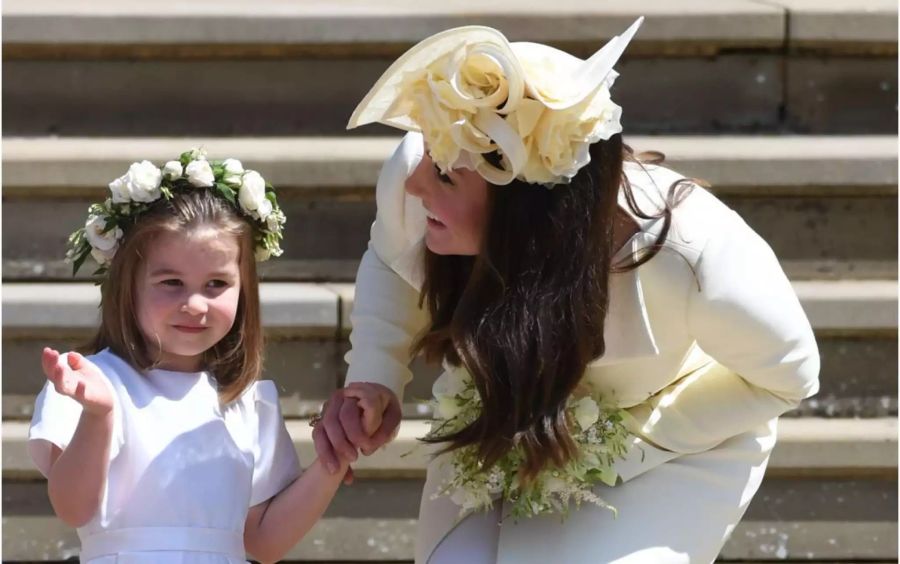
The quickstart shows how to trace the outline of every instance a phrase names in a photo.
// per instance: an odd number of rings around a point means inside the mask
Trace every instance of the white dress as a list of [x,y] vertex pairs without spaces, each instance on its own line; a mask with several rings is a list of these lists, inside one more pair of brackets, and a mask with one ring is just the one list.
[[[87,357],[105,373],[116,395],[108,477],[100,508],[92,519],[77,531],[82,544],[81,561],[96,564],[230,564],[246,562],[243,544],[243,532],[247,510],[277,494],[300,474],[299,462],[280,413],[277,391],[272,381],[257,381],[238,399],[223,408],[219,405],[214,377],[208,372],[189,373],[155,370],[141,374],[109,350]],[[64,449],[72,438],[81,413],[81,404],[57,393],[49,382],[38,396],[29,434],[28,449],[39,470],[47,476],[52,443]]]
[[[440,457],[429,465],[417,526],[416,563],[581,564],[675,564],[712,562],[760,486],[777,434],[777,418],[818,390],[819,358],[813,332],[794,291],[771,249],[741,218],[705,189],[697,187],[672,212],[672,225],[663,251],[639,268],[609,276],[609,308],[604,329],[605,354],[586,366],[584,381],[631,413],[632,448],[614,466],[621,480],[615,487],[600,486],[597,493],[618,509],[618,520],[607,510],[584,504],[562,523],[557,515],[496,524],[497,516],[473,516],[458,523],[458,508],[444,496],[432,498],[448,475]],[[377,214],[357,277],[347,381],[379,381],[399,394],[411,379],[409,345],[429,321],[418,305],[426,220],[422,202],[404,191],[404,182],[425,152],[421,134],[409,133],[382,169],[376,190]],[[661,208],[667,188],[682,176],[664,167],[625,163],[624,170],[640,208],[651,215]],[[663,223],[630,214],[641,230],[623,247],[617,260],[653,245]],[[620,208],[631,213],[620,191]]]

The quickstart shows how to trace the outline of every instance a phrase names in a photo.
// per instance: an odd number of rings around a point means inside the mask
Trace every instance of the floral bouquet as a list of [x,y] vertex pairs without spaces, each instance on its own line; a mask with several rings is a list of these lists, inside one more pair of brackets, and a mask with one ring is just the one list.
[[[594,493],[592,488],[601,483],[612,487],[618,479],[612,463],[625,453],[629,434],[623,422],[628,412],[609,404],[597,394],[584,392],[579,397],[570,397],[565,408],[570,424],[569,428],[579,454],[562,467],[548,466],[541,470],[535,478],[527,482],[520,479],[519,470],[525,459],[523,448],[516,443],[491,469],[484,469],[474,445],[450,451],[451,476],[434,497],[447,494],[460,508],[460,517],[469,511],[488,510],[499,497],[510,506],[510,515],[515,519],[556,512],[565,517],[572,501],[577,508],[583,501],[606,508],[616,513],[616,509]],[[477,418],[482,408],[480,397],[471,376],[464,367],[451,367],[435,382],[433,403],[435,416],[428,438],[436,438],[462,429]]]

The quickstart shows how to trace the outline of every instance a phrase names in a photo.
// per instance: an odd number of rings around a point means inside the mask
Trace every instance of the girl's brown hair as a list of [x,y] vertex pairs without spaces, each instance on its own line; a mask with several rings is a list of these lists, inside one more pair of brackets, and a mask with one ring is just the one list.
[[234,236],[239,244],[240,297],[234,323],[225,337],[204,353],[205,368],[214,373],[218,384],[220,401],[224,404],[234,400],[259,377],[262,369],[264,345],[260,316],[259,290],[255,259],[253,228],[232,206],[206,189],[196,189],[189,192],[176,192],[170,200],[162,198],[154,202],[125,233],[101,286],[101,323],[96,335],[86,348],[87,353],[96,353],[107,347],[140,371],[152,369],[157,362],[140,329],[137,318],[136,282],[145,251],[161,233],[183,232],[212,225],[223,234]]
[[[609,274],[637,268],[657,254],[666,240],[671,223],[671,210],[686,194],[672,186],[664,209],[654,216],[640,211],[623,170],[623,160],[637,160],[618,135],[590,146],[591,161],[566,185],[551,189],[518,181],[506,186],[488,186],[488,220],[481,250],[478,256],[442,256],[426,251],[424,284],[420,298],[430,312],[431,325],[413,345],[413,353],[423,351],[429,360],[446,359],[453,365],[463,365],[471,373],[484,406],[481,415],[466,428],[428,442],[448,442],[445,451],[475,445],[486,468],[493,466],[516,442],[522,446],[526,457],[521,473],[526,480],[532,478],[547,464],[561,466],[578,454],[565,416],[565,403],[581,380],[587,364],[605,353],[604,327],[609,301]],[[625,190],[625,200],[638,218],[663,218],[663,227],[654,245],[624,264],[613,265],[614,243],[613,230],[620,187]]]

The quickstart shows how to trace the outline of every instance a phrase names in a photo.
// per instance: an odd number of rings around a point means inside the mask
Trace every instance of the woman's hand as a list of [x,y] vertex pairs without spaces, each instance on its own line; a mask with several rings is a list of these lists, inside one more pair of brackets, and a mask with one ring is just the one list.
[[[401,421],[401,411],[398,399],[392,391],[381,384],[369,383],[351,383],[347,388],[336,390],[326,404],[322,419],[313,431],[314,444],[319,457],[330,472],[336,472],[341,463],[353,463],[358,457],[358,450],[362,450],[363,454],[370,455],[392,438]],[[347,483],[352,482],[352,473],[348,472]],[[365,432],[374,429],[372,433]]]
[[74,352],[68,353],[64,362],[59,352],[49,348],[44,348],[42,355],[42,367],[46,377],[51,382],[58,393],[70,397],[82,405],[84,411],[91,415],[104,416],[110,413],[114,407],[113,393],[99,368],[79,354]]

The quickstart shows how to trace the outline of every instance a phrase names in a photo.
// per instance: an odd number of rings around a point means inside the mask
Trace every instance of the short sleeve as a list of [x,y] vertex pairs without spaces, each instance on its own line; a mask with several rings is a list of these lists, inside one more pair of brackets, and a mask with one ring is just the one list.
[[266,380],[255,383],[253,405],[257,422],[257,438],[253,447],[254,463],[251,496],[251,507],[271,498],[295,480],[301,474],[299,460],[280,410],[277,388],[272,381]]
[[[40,472],[47,478],[50,470],[50,457],[53,444],[63,451],[70,443],[80,419],[82,411],[81,405],[73,399],[57,392],[53,384],[47,381],[37,397],[28,436],[27,449],[32,460]],[[114,392],[115,406],[114,425],[110,448],[110,459],[114,458],[121,448],[123,441],[121,426],[120,402]],[[102,366],[92,357],[87,357],[103,370]]]

